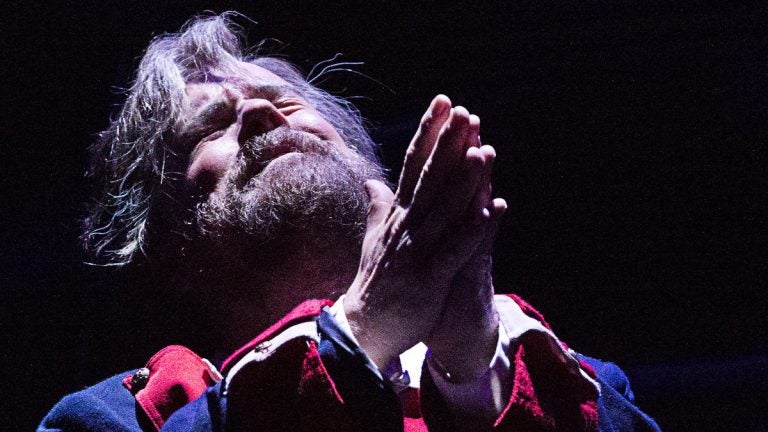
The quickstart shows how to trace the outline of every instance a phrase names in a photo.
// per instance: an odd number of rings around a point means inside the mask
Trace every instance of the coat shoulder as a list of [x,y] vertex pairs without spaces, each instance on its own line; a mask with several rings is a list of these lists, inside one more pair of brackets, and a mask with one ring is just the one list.
[[45,416],[38,428],[38,432],[61,431],[142,431],[137,419],[135,399],[129,390],[123,386],[122,381],[130,372],[125,372],[109,378],[97,384],[66,396],[52,408],[50,412]]

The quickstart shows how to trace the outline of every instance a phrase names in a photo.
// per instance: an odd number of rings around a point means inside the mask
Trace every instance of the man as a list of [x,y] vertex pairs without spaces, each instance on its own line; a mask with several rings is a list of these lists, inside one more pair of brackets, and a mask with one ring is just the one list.
[[157,38],[148,48],[120,114],[95,145],[91,175],[102,185],[102,195],[86,221],[85,244],[103,262],[150,272],[157,288],[180,295],[206,329],[201,346],[208,356],[235,351],[219,370],[184,347],[170,346],[152,357],[144,368],[122,374],[63,399],[42,422],[40,430],[409,430],[656,430],[655,423],[635,408],[626,379],[615,366],[575,354],[560,342],[538,312],[517,297],[494,297],[491,275],[491,242],[506,202],[492,198],[490,179],[495,150],[480,143],[480,119],[441,95],[432,100],[409,147],[395,194],[385,183],[371,142],[354,107],[315,88],[284,60],[245,55],[228,15],[193,20],[181,33]]

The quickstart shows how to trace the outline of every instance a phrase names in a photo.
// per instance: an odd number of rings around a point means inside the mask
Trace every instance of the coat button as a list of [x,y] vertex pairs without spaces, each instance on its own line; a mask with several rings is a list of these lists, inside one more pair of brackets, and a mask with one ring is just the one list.
[[148,381],[150,372],[148,368],[139,368],[133,375],[131,382],[131,390],[134,392],[138,391],[144,388]]

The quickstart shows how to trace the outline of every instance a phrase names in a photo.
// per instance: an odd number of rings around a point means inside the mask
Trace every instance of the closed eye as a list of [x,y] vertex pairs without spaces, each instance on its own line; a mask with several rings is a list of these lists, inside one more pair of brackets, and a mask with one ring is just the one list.
[[302,99],[298,97],[294,96],[283,96],[274,100],[273,104],[282,114],[286,116],[291,114],[306,107],[306,102]]
[[216,140],[217,139],[224,135],[226,128],[220,128],[218,129],[213,130],[210,132],[203,136],[200,140],[200,142],[204,142]]
[[198,111],[186,124],[179,135],[182,143],[186,146],[217,139],[221,136],[235,119],[236,115],[233,108],[233,103],[229,100],[222,100],[209,104]]

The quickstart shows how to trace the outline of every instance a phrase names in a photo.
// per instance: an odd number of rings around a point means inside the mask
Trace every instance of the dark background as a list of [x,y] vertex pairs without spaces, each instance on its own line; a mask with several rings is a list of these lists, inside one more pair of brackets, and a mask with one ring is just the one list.
[[483,141],[497,148],[495,190],[511,204],[497,241],[496,284],[500,292],[518,292],[544,312],[560,337],[578,351],[617,362],[629,373],[641,406],[667,430],[768,430],[768,374],[766,272],[768,237],[766,230],[766,139],[768,135],[768,8],[759,2],[522,0],[505,2],[328,2],[264,1],[236,2],[27,2],[4,7],[2,30],[2,182],[0,280],[2,288],[3,422],[30,430],[59,397],[118,372],[142,365],[164,337],[145,333],[141,319],[152,299],[118,292],[103,269],[86,266],[77,241],[82,204],[89,199],[85,179],[86,147],[108,123],[145,46],[154,35],[178,29],[189,16],[207,10],[238,9],[259,23],[245,23],[251,43],[268,36],[281,42],[269,44],[305,70],[340,51],[343,60],[365,62],[355,69],[374,79],[348,73],[330,74],[326,87],[345,96],[365,95],[356,101],[384,146],[383,157],[396,171],[405,147],[431,97],[442,91],[481,117]]

